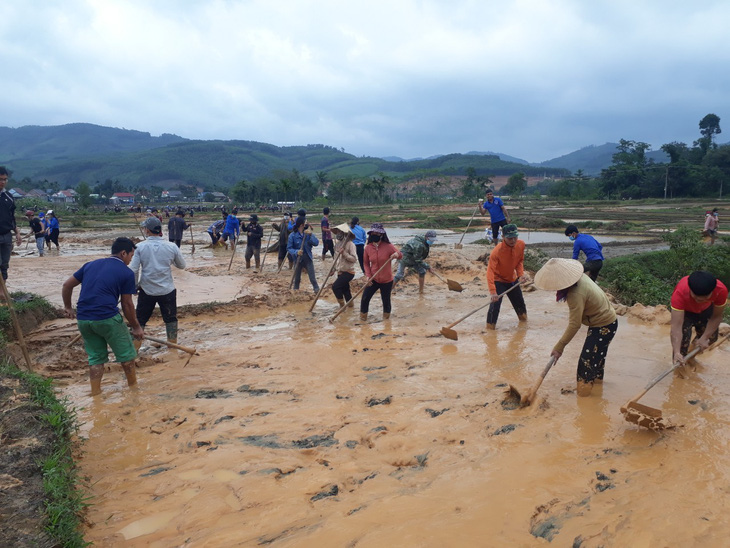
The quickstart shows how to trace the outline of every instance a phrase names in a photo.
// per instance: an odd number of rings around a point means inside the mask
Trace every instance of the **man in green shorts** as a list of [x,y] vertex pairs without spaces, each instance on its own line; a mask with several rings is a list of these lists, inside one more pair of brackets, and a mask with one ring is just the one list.
[[[117,361],[121,362],[129,387],[136,385],[136,375],[134,361],[137,355],[130,333],[119,312],[117,305],[121,298],[122,310],[135,338],[142,339],[145,333],[137,320],[132,295],[136,294],[135,275],[128,266],[135,252],[135,245],[129,238],[117,238],[112,245],[110,257],[88,262],[64,282],[62,289],[65,316],[72,318],[77,317],[78,328],[81,334],[88,357],[91,389],[91,396],[101,394],[101,383],[108,357],[107,345],[111,348]],[[82,284],[76,311],[72,306],[72,298],[73,288]]]

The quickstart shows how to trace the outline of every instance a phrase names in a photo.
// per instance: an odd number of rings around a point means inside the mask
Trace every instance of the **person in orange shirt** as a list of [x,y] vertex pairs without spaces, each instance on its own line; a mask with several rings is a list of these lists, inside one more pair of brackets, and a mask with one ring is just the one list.
[[[491,299],[491,303],[487,315],[486,326],[488,330],[495,330],[501,306],[502,299],[499,295],[525,279],[523,266],[524,258],[525,242],[518,239],[518,232],[516,224],[509,224],[502,227],[503,241],[496,246],[490,254],[487,271],[487,278]],[[527,321],[527,311],[520,286],[507,294],[520,321]]]

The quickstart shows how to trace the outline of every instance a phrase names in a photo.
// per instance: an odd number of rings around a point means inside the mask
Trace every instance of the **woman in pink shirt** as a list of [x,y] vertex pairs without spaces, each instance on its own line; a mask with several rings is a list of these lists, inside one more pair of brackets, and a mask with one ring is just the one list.
[[388,239],[385,229],[381,223],[373,223],[368,233],[368,239],[364,249],[364,255],[363,259],[365,274],[368,279],[373,278],[368,284],[362,295],[360,310],[360,320],[367,320],[369,305],[371,299],[377,291],[380,291],[383,305],[383,319],[389,319],[391,311],[391,295],[393,284],[392,266],[387,266],[380,270],[383,265],[388,265],[394,259],[399,259],[403,256]]

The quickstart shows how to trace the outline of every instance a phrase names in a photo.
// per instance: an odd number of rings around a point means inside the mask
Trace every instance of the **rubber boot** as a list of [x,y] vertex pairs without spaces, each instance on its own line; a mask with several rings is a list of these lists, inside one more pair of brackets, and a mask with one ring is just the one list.
[[353,308],[354,306],[354,299],[351,298],[348,302],[349,302],[348,306],[349,308]]
[[247,259],[245,260],[246,264],[246,269],[250,269],[251,267],[251,263],[250,259]]
[[593,382],[589,382],[577,381],[576,389],[577,395],[581,397],[585,397],[590,396],[593,386]]
[[337,301],[340,307],[340,308],[344,307],[346,303],[345,302],[344,298],[338,298]]
[[525,314],[520,314],[519,313],[518,318],[520,322],[525,322],[528,320],[527,315],[527,313],[523,313]]
[[487,323],[486,326],[487,330],[496,330],[496,324],[492,323]]
[[178,323],[178,321],[170,322],[165,324],[167,341],[172,343],[177,344],[178,330]]
[[260,270],[260,260],[259,258],[255,258],[255,268],[257,271]]
[[366,321],[369,314],[362,312],[360,314],[360,320],[362,321]]
[[390,318],[390,313],[385,313],[384,311],[383,316],[383,320],[386,320]]
[[126,377],[127,381],[129,387],[136,385],[137,381],[136,374],[135,365],[134,361],[128,361],[121,364]]
[[426,276],[420,277],[419,275],[419,294],[423,294],[424,293],[425,277]]
[[99,365],[94,365],[89,367],[89,374],[91,389],[91,395],[93,396],[101,394],[101,385],[102,379],[104,372],[104,365],[103,364]]

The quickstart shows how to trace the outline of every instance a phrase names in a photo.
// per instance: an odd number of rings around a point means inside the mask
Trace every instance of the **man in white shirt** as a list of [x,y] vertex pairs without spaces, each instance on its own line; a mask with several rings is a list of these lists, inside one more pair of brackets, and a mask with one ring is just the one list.
[[167,341],[177,343],[178,328],[176,300],[176,291],[172,277],[171,266],[183,269],[187,266],[180,250],[173,242],[165,241],[162,237],[162,228],[160,220],[152,215],[140,224],[148,237],[145,241],[139,243],[129,266],[133,271],[137,280],[138,294],[136,309],[136,314],[139,324],[144,327],[154,311],[155,305],[159,304],[161,314],[166,327]]

